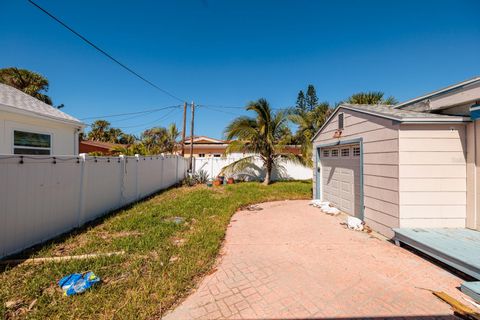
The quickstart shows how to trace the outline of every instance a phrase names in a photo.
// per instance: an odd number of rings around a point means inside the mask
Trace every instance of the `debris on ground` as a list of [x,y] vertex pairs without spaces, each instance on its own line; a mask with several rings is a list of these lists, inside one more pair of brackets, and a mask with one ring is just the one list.
[[179,261],[179,257],[177,256],[172,256],[169,260],[170,263],[173,263],[177,261],[178,259]]
[[179,238],[174,238],[173,237],[172,242],[174,245],[179,247],[185,244],[186,240],[187,239]]
[[358,218],[350,216],[348,216],[347,219],[346,224],[348,229],[354,230],[357,231],[362,231],[364,228],[364,222]]
[[108,232],[100,232],[99,231],[98,236],[104,240],[114,239],[119,238],[132,237],[136,237],[141,236],[144,234],[142,232],[134,231],[123,231],[121,232],[110,233]]
[[451,309],[453,310],[455,314],[465,319],[480,320],[480,313],[477,312],[471,308],[465,305],[451,296],[444,292],[435,291],[426,289],[432,292],[436,297],[450,305]]
[[10,300],[12,301],[7,301],[5,304],[5,308],[7,309],[11,309],[15,308],[21,304],[22,304],[22,300]]
[[82,293],[100,281],[100,278],[96,276],[93,272],[88,272],[84,274],[76,273],[68,275],[59,280],[58,283],[64,292],[65,296],[69,296],[77,294]]
[[317,199],[311,201],[310,204],[311,205],[317,208],[320,208],[321,211],[327,214],[334,215],[334,216],[339,214],[341,211],[333,206],[330,202],[326,201],[322,201]]
[[179,224],[183,223],[185,219],[182,217],[175,217],[172,219],[172,223],[173,222],[178,225]]
[[118,252],[97,253],[93,254],[73,255],[69,256],[51,257],[29,258],[0,261],[0,265],[4,265],[21,264],[19,263],[28,264],[37,264],[47,262],[58,262],[70,260],[78,260],[94,258],[101,257],[107,257],[112,256],[121,255],[125,254],[125,251],[116,251]]
[[264,209],[262,208],[258,205],[250,205],[244,208],[248,211],[260,211]]

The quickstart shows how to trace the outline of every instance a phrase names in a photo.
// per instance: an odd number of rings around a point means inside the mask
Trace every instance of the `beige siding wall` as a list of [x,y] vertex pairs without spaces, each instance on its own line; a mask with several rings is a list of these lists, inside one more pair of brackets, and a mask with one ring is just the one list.
[[467,124],[467,217],[466,224],[467,228],[480,230],[480,141],[479,137],[480,133],[480,121],[477,121]]
[[437,124],[431,125],[425,124],[417,125],[401,124],[399,134],[399,185],[400,227],[465,227],[467,197],[466,192],[466,141],[465,136],[466,130],[464,125],[441,125]]
[[[398,164],[398,133],[399,125],[389,120],[360,113],[353,111],[341,109],[340,112],[345,112],[344,129],[340,139],[333,138],[334,133],[338,126],[337,118],[338,112],[314,141],[314,155],[316,152],[316,148],[321,145],[350,140],[363,137],[364,187],[364,214],[366,223],[375,230],[389,237],[393,236],[392,228],[399,227]],[[316,192],[316,171],[314,177],[314,192]]]

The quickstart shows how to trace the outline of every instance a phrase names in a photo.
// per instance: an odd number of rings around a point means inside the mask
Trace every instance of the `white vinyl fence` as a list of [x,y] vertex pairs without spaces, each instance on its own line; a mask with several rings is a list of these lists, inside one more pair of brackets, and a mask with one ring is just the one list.
[[77,157],[67,156],[26,156],[0,155],[0,258],[45,241],[82,225],[111,211],[143,198],[155,192],[169,187],[180,181],[185,177],[189,161],[179,156],[96,157],[81,155]]
[[[288,161],[284,161],[280,167],[275,168],[272,172],[272,180],[303,180],[312,179],[313,172],[312,169],[299,164]],[[197,173],[201,170],[206,171],[211,179],[216,178],[224,167],[243,158],[241,157],[228,157],[224,158],[216,157],[210,157],[208,158],[195,158],[195,172]],[[246,180],[262,180],[265,176],[265,171],[263,168],[262,161],[257,157],[254,162],[241,172],[237,172],[233,176],[238,178],[242,178]]]

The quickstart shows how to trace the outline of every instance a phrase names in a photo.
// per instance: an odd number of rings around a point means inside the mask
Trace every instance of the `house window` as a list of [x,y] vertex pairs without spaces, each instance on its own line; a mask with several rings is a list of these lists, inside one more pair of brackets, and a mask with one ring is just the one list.
[[337,149],[332,149],[331,152],[331,156],[334,157],[338,157],[339,153],[339,150]]
[[13,152],[14,154],[35,155],[51,155],[51,134],[44,134],[22,131],[14,130],[14,145]]
[[214,154],[213,157],[221,157],[221,154]]
[[360,156],[360,147],[353,147],[353,156],[356,157]]
[[327,150],[323,150],[323,157],[329,157],[330,155],[330,153],[328,149]]
[[350,149],[348,148],[342,148],[341,151],[341,156],[344,157],[349,157],[350,151]]
[[338,118],[338,130],[343,130],[344,128],[344,113],[339,113]]
[[199,154],[199,157],[205,157],[205,154]]

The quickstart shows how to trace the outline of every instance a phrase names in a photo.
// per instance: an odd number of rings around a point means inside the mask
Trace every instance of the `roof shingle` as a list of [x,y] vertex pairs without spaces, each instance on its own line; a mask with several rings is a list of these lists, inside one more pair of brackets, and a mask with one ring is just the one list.
[[0,104],[13,108],[34,113],[38,115],[46,117],[69,122],[82,126],[83,124],[81,121],[39,100],[17,89],[7,85],[0,83]]

